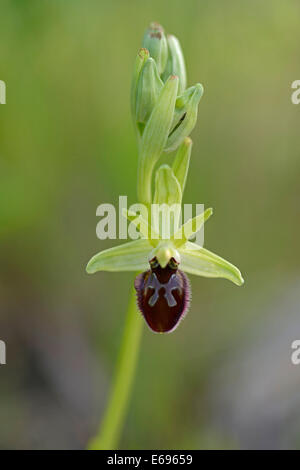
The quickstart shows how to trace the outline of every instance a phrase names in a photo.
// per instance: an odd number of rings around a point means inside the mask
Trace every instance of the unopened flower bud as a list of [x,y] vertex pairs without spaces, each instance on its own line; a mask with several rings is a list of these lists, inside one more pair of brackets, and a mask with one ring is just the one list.
[[143,41],[143,47],[148,49],[151,57],[155,60],[160,75],[162,74],[165,68],[167,62],[168,52],[168,48],[167,41],[165,36],[163,27],[157,23],[151,23],[149,28],[146,30]]
[[163,78],[164,82],[170,75],[175,75],[179,77],[179,83],[178,94],[182,94],[186,87],[186,71],[183,53],[179,42],[177,38],[172,35],[167,35],[168,53],[168,57],[166,67],[163,74]]
[[159,76],[156,64],[153,58],[149,58],[144,65],[140,74],[137,87],[136,98],[136,121],[145,125],[157,101],[159,95],[163,86],[163,83]]
[[136,111],[136,102],[137,86],[140,74],[143,67],[145,63],[149,57],[149,52],[147,49],[143,48],[141,49],[140,49],[136,57],[136,59],[134,65],[133,75],[131,87],[131,105],[132,117],[135,123]]
[[192,131],[197,121],[198,105],[203,93],[203,87],[201,84],[197,84],[185,91],[183,95],[177,98],[175,107],[173,123],[164,151],[169,152],[175,150]]

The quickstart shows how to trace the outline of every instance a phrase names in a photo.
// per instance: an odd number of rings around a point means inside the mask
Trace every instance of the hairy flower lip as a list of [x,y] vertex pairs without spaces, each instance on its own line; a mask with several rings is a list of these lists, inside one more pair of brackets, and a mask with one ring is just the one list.
[[170,263],[167,267],[161,269],[161,266],[150,263],[150,269],[142,273],[137,276],[134,283],[137,294],[137,305],[149,328],[156,333],[170,333],[174,331],[182,320],[186,315],[188,311],[190,300],[190,285],[187,276],[177,268],[177,264]]

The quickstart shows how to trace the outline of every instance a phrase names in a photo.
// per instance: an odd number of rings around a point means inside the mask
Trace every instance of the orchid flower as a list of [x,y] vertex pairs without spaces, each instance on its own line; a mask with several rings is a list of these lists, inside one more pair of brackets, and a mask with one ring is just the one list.
[[[139,145],[138,194],[138,199],[152,214],[144,216],[143,212],[128,211],[124,214],[140,234],[138,239],[100,252],[91,258],[87,266],[87,273],[94,273],[100,271],[130,271],[139,272],[135,280],[135,287],[137,294],[137,304],[149,327],[155,332],[173,332],[188,310],[190,299],[190,284],[186,274],[215,278],[225,278],[240,286],[244,281],[238,268],[219,256],[191,241],[212,214],[212,209],[208,209],[180,226],[180,211],[190,160],[192,141],[188,136],[196,124],[199,100],[204,92],[201,83],[186,89],[186,74],[183,56],[178,40],[173,36],[165,37],[162,27],[153,23],[146,32],[143,43],[144,48],[139,51],[136,61],[133,75],[131,107]],[[162,163],[155,171],[155,190],[152,196],[152,182],[154,170],[163,153],[175,151],[176,153],[171,166]],[[174,209],[170,221],[170,230],[167,238],[163,228],[161,211],[155,214],[152,210],[153,205],[164,208],[163,219]]]

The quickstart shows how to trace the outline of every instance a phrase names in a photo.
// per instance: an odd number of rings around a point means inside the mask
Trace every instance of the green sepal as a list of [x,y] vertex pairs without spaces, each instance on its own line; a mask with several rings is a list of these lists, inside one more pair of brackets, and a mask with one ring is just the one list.
[[86,268],[87,273],[91,274],[100,271],[145,271],[148,267],[148,255],[152,248],[147,239],[140,239],[135,241],[129,242],[100,252],[91,258]]
[[244,283],[242,276],[239,269],[224,259],[192,242],[187,242],[184,248],[180,249],[181,261],[180,269],[188,273],[211,278],[225,278],[240,286]]

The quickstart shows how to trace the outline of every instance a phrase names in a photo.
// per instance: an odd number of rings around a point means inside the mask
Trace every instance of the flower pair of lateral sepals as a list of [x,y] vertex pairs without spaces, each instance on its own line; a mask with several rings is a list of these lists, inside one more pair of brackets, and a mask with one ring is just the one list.
[[[187,312],[190,300],[190,288],[189,281],[185,273],[214,278],[220,277],[228,279],[238,285],[242,285],[243,281],[240,271],[230,263],[213,253],[188,240],[202,229],[205,222],[212,214],[212,209],[207,209],[181,226],[177,225],[178,218],[175,214],[170,220],[170,235],[169,239],[164,238],[160,232],[161,224],[159,220],[151,220],[150,225],[148,219],[132,211],[123,211],[130,222],[135,225],[141,235],[140,239],[100,252],[91,259],[87,267],[87,273],[93,273],[99,271],[144,271],[135,279],[135,286],[137,293],[138,305],[149,327],[156,332],[169,332],[174,330]],[[156,173],[154,203],[167,208],[173,207],[180,207],[186,176],[188,160],[183,158],[180,164],[175,160],[172,168],[167,165],[160,166]]]

